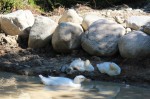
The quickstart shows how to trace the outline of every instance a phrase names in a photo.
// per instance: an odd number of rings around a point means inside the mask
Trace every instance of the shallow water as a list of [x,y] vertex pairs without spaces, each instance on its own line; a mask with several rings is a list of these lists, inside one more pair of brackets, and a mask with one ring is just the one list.
[[[104,82],[93,81],[91,82],[82,83],[82,87],[79,89],[75,88],[63,87],[45,86],[42,84],[41,83],[39,78],[37,77],[32,77],[16,75],[11,73],[1,72],[0,73],[0,79],[5,78],[3,79],[8,79],[6,83],[1,82],[0,89],[0,99],[150,99],[150,89],[143,88],[126,85],[112,83]],[[16,82],[10,80],[14,80],[15,79]],[[15,77],[13,79],[10,77]]]

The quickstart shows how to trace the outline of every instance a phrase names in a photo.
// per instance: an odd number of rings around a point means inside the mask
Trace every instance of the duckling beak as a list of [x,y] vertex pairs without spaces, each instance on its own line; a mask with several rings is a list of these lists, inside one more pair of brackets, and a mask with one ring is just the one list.
[[92,79],[87,79],[87,78],[83,81],[88,82],[92,81],[90,80]]

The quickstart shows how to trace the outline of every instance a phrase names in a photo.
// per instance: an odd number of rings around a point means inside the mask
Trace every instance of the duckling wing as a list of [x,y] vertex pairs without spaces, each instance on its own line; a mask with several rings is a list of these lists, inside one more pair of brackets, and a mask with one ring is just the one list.
[[48,85],[57,86],[69,86],[73,84],[73,81],[71,79],[63,77],[49,77]]
[[87,65],[89,66],[85,66],[85,70],[90,72],[94,71],[94,67],[91,65]]
[[80,60],[74,60],[70,65],[70,67],[76,68],[77,70],[81,71],[85,71],[84,66],[84,61]]
[[109,71],[109,62],[106,62],[98,64],[97,65],[98,70],[102,73],[105,73]]
[[41,75],[39,75],[40,78],[43,83],[43,84],[48,85],[52,84],[51,83],[51,79],[48,78]]
[[113,63],[110,63],[109,68],[109,72],[106,73],[111,76],[119,75],[121,73],[121,69],[120,68],[117,64]]

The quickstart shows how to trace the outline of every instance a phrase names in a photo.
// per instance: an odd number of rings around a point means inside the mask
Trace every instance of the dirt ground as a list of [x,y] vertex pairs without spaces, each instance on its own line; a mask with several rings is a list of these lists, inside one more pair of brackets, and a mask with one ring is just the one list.
[[[42,74],[46,76],[48,75],[65,76],[71,77],[71,78],[78,74],[82,74],[94,80],[104,81],[122,83],[129,84],[133,85],[146,87],[149,86],[150,88],[150,58],[142,59],[141,58],[137,59],[126,59],[121,57],[118,51],[118,54],[114,56],[110,57],[103,57],[91,56],[81,49],[72,51],[72,53],[66,54],[64,54],[56,53],[50,45],[44,48],[39,49],[35,49],[27,48],[23,42],[21,45],[19,41],[19,43],[15,43],[15,42],[12,44],[6,40],[1,38],[0,43],[0,71],[14,72],[15,73],[23,75],[33,75],[37,76],[38,74]],[[150,15],[150,13],[147,12],[143,10],[132,9],[132,10],[128,8],[128,10],[121,9],[119,10],[112,10],[108,9],[100,10],[94,10],[88,7],[84,6],[77,7],[77,11],[81,14],[79,15],[84,15],[90,13],[95,13],[106,18],[113,18],[117,15],[121,15],[125,18],[132,15]],[[75,58],[80,58],[84,60],[89,59],[93,65],[95,67],[96,71],[90,73],[88,72],[75,72],[72,74],[67,74],[66,72],[62,72],[62,67],[67,64],[70,64]],[[111,77],[105,74],[102,74],[97,70],[96,65],[98,63],[105,62],[109,61],[117,63],[121,68],[121,74],[118,76]],[[2,35],[5,37],[9,37],[8,36],[2,33],[0,33]],[[17,36],[16,38],[11,38],[13,39],[17,39],[18,41]]]

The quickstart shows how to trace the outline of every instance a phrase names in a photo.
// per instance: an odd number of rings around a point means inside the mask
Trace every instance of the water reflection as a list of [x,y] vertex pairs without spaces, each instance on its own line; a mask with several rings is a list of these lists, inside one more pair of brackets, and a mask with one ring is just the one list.
[[[31,77],[15,75],[15,74],[8,73],[2,72],[4,73],[0,73],[0,80],[3,77],[8,80],[3,80],[0,85],[0,99],[149,99],[150,95],[150,90],[148,89],[130,86],[128,86],[120,84],[110,83],[93,81],[91,82],[86,82],[82,83],[82,87],[77,89],[77,88],[64,87],[50,86],[44,86],[44,85],[40,83],[40,79],[36,77]],[[11,81],[12,79],[10,78],[14,77],[17,80],[15,81]],[[8,81],[12,82],[6,85],[7,81]]]

